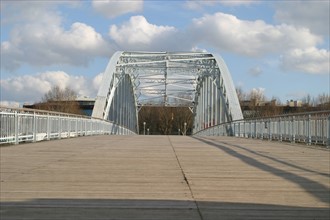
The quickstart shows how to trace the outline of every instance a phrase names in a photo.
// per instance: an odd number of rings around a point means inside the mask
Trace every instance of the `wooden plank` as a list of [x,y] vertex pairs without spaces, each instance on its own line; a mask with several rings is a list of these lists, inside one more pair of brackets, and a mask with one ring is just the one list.
[[330,150],[265,141],[220,137],[197,138],[178,136],[94,136],[1,147],[1,183],[0,193],[1,203],[1,219],[155,219],[315,219],[329,219],[330,177]]

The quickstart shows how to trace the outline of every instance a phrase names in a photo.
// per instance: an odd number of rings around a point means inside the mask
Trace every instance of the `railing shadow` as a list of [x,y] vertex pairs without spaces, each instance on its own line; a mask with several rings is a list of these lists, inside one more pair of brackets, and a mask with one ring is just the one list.
[[[211,146],[217,147],[219,149],[223,151],[229,155],[239,159],[246,164],[280,177],[298,185],[311,195],[318,199],[319,201],[330,204],[330,188],[317,182],[282,169],[277,168],[259,161],[254,158],[240,153],[234,150],[233,148],[241,149],[246,150],[246,149],[236,145],[229,145],[232,147],[228,147],[224,145],[225,143],[222,144],[198,137],[194,137],[194,138]],[[291,164],[283,163],[284,165],[291,166]],[[279,160],[275,162],[282,163]]]
[[245,151],[260,157],[264,157],[265,158],[291,167],[297,169],[307,172],[314,173],[318,175],[324,176],[330,178],[330,176],[328,173],[324,173],[309,169],[293,164],[286,161],[282,160],[269,156],[262,154],[247,148],[243,147],[239,145],[237,145],[230,143],[222,141],[221,143],[238,148]]
[[37,199],[20,202],[1,202],[1,210],[0,214],[1,220],[22,219],[78,219],[82,220],[89,219],[125,220],[129,219],[144,220],[175,220],[228,219],[254,219],[295,219],[299,220],[306,219],[329,219],[330,215],[328,208],[314,208],[263,204],[247,203],[231,203],[225,202],[197,201],[198,207],[194,201],[172,200],[118,199]]

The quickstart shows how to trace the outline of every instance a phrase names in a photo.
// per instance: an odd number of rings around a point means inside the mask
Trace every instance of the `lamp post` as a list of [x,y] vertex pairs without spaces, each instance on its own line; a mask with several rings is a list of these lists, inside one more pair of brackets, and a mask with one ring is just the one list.
[[186,129],[187,123],[185,121],[184,126],[184,135],[186,135],[186,133],[187,127]]
[[180,135],[180,129],[178,129],[178,135]]
[[145,136],[145,130],[146,122],[143,122],[144,128],[144,133],[143,133]]
[[149,128],[147,128],[147,135],[149,135]]

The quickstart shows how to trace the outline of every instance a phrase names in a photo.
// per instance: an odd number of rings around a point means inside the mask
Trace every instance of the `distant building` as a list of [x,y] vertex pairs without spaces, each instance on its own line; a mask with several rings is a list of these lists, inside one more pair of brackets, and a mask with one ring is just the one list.
[[298,100],[294,100],[296,101],[292,100],[288,101],[290,100],[287,101],[287,106],[292,107],[302,107],[302,101]]
[[95,98],[84,97],[80,97],[76,99],[76,102],[78,102],[80,108],[84,115],[90,116],[92,115],[93,107],[94,109]]
[[266,101],[254,99],[250,99],[252,100],[244,100],[240,102],[241,107],[244,118],[262,117],[271,115],[272,114],[278,114],[281,110],[281,106],[278,106],[275,99],[274,99],[270,101]]
[[38,109],[46,109],[42,107],[47,105],[55,107],[56,110],[56,106],[60,106],[64,103],[70,102],[70,103],[74,102],[77,103],[80,111],[80,114],[88,116],[91,116],[94,106],[95,100],[94,98],[82,97],[78,97],[76,100],[72,101],[57,101],[46,103],[25,104],[24,103],[23,108]]

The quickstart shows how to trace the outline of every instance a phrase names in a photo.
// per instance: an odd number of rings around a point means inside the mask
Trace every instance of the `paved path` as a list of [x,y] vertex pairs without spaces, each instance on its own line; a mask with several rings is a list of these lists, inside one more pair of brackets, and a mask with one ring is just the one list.
[[177,136],[95,136],[1,147],[1,200],[0,219],[105,219],[176,220],[261,219],[330,219],[330,151],[315,149],[302,146],[262,141],[222,137],[197,138]]

